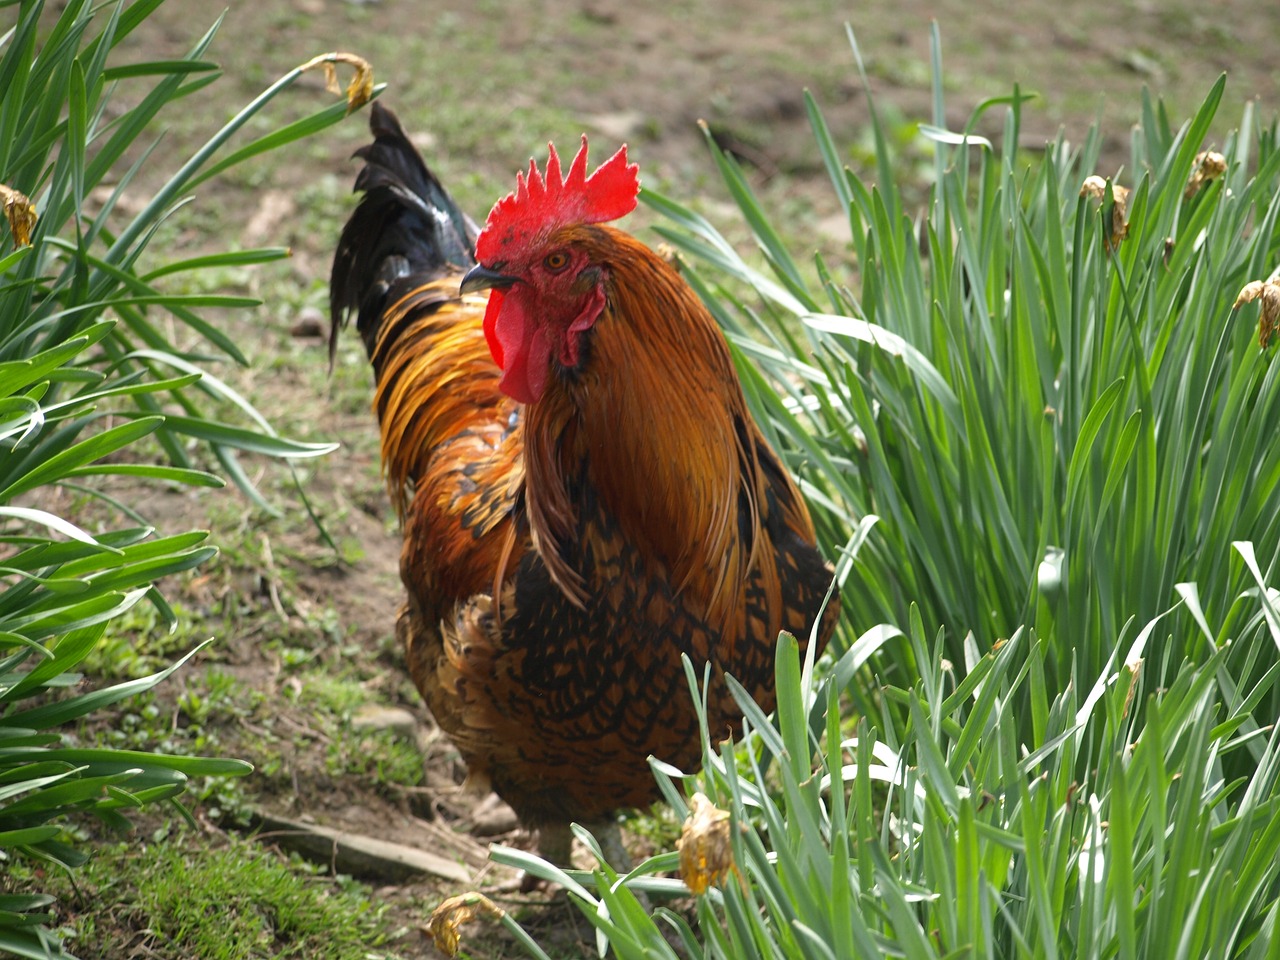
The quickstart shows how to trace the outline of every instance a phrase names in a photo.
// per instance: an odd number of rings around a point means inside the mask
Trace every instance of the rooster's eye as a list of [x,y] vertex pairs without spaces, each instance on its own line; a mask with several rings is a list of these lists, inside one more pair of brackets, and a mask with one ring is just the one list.
[[548,255],[544,260],[544,265],[550,272],[559,272],[563,270],[568,266],[570,259],[567,253],[563,251],[557,251]]

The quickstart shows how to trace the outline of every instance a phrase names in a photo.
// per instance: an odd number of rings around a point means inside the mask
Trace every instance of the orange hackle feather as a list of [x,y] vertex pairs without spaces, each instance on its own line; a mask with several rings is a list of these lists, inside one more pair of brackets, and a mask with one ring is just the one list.
[[483,302],[483,297],[457,302],[457,278],[447,278],[419,287],[388,306],[370,359],[376,374],[374,405],[381,429],[383,469],[396,510],[403,518],[414,482],[425,473],[426,464],[437,454],[437,446],[450,440],[487,413],[495,417],[499,409],[511,403],[497,390],[498,372],[490,362],[487,346],[474,322],[465,322]]
[[[370,357],[376,376],[374,407],[380,426],[383,470],[394,506],[407,527],[420,526],[430,535],[423,538],[406,537],[405,566],[419,573],[433,571],[421,586],[455,600],[482,591],[494,591],[514,548],[509,512],[522,481],[520,438],[507,423],[517,406],[497,389],[499,372],[492,362],[478,320],[483,297],[457,298],[457,277],[450,276],[422,285],[387,306]],[[422,559],[415,554],[417,543],[431,543],[431,556]],[[466,476],[457,473],[458,462],[472,464]]]
[[[762,438],[748,412],[726,343],[703,304],[667,263],[633,237],[607,226],[574,226],[555,232],[555,242],[579,244],[610,270],[607,311],[598,324],[591,367],[529,408],[525,433],[528,511],[536,547],[564,592],[581,600],[582,581],[563,559],[563,549],[579,521],[569,492],[576,463],[589,461],[590,481],[619,526],[621,538],[661,560],[678,595],[687,591],[729,642],[728,656],[739,631],[747,575],[770,545],[762,542],[761,517],[765,483],[757,457]],[[813,538],[812,525],[802,498],[783,472],[784,496],[774,496],[785,512],[785,524],[798,535]],[[782,608],[778,583],[764,563],[769,608]]]

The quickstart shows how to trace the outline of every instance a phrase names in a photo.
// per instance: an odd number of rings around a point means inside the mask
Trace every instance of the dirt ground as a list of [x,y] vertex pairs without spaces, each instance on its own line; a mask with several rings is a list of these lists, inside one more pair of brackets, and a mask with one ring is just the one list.
[[[1109,165],[1121,165],[1143,86],[1165,96],[1176,119],[1193,110],[1221,71],[1231,76],[1219,129],[1238,123],[1240,105],[1249,98],[1274,111],[1280,75],[1270,46],[1257,41],[1271,28],[1274,11],[1268,0],[1231,0],[1213,5],[1181,0],[1126,0],[1069,4],[1040,0],[1010,5],[962,0],[904,0],[855,4],[823,0],[681,0],[660,5],[622,0],[444,0],[265,0],[231,4],[212,51],[231,77],[206,103],[232,102],[322,49],[347,49],[371,59],[388,101],[429,140],[442,115],[468,110],[477,118],[469,151],[445,163],[505,178],[540,142],[510,143],[505,128],[523,129],[521,114],[550,107],[608,139],[628,138],[647,176],[700,186],[709,169],[695,121],[704,119],[765,177],[820,175],[804,114],[802,90],[812,89],[838,138],[853,144],[865,135],[866,107],[844,26],[854,29],[879,106],[907,123],[931,119],[930,25],[938,24],[946,79],[947,122],[958,128],[979,101],[1008,93],[1015,82],[1040,96],[1027,110],[1022,145],[1035,150],[1062,127],[1078,142],[1092,118],[1103,117]],[[141,57],[183,49],[212,19],[213,7],[193,0],[169,0],[130,43]],[[277,188],[313,178],[321,171],[311,164],[294,167]],[[345,152],[337,144],[323,171],[346,176]]]
[[[806,121],[802,91],[812,89],[852,163],[867,140],[867,107],[843,24],[852,24],[883,119],[909,156],[913,122],[931,120],[930,29],[936,19],[942,40],[948,124],[957,129],[981,100],[1009,93],[1015,81],[1041,97],[1025,109],[1023,147],[1035,151],[1063,127],[1076,142],[1099,116],[1105,131],[1104,174],[1124,164],[1143,85],[1165,95],[1176,123],[1194,109],[1222,70],[1230,79],[1216,134],[1237,125],[1244,101],[1256,98],[1266,123],[1280,106],[1280,72],[1273,49],[1274,13],[1272,0],[1231,0],[1213,5],[1187,0],[1030,0],[1016,5],[954,0],[843,3],[832,0],[682,0],[661,4],[606,0],[261,0],[232,2],[209,57],[224,64],[228,78],[197,99],[162,151],[179,152],[288,68],[328,49],[348,49],[370,59],[391,103],[478,218],[547,137],[586,128],[601,147],[626,138],[647,182],[686,202],[698,196],[722,226],[732,220],[696,124],[699,118],[752,169],[762,192],[797,237],[832,231],[833,202]],[[183,228],[177,245],[288,244],[296,251],[288,271],[250,285],[269,300],[285,286],[297,288],[256,316],[227,319],[242,337],[257,340],[256,369],[239,384],[284,433],[344,441],[342,450],[307,469],[306,489],[351,557],[330,560],[305,521],[271,528],[267,558],[181,587],[188,609],[206,612],[226,633],[218,663],[272,702],[287,682],[277,653],[263,652],[256,632],[227,630],[227,603],[279,604],[268,570],[293,564],[286,618],[308,623],[308,610],[329,616],[345,647],[329,657],[362,659],[371,699],[412,711],[429,766],[424,787],[399,793],[332,776],[303,750],[283,758],[290,774],[260,783],[255,801],[267,810],[456,856],[481,884],[505,878],[484,863],[487,839],[472,837],[473,802],[455,793],[456,761],[403,677],[390,636],[399,599],[398,534],[379,480],[373,424],[358,373],[331,383],[298,371],[326,362],[320,339],[303,335],[323,300],[328,265],[354,165],[346,158],[366,136],[360,116],[333,133],[249,175],[211,187],[202,201],[216,212]],[[146,61],[185,50],[218,14],[197,0],[169,0],[129,41],[126,56]],[[152,519],[169,531],[204,526],[242,537],[246,503],[232,490],[212,495],[163,494],[147,503]],[[394,922],[412,928],[440,897],[462,891],[455,882],[384,883],[380,894],[397,902]],[[563,905],[534,923],[589,939],[585,924]],[[404,957],[435,955],[411,936],[394,945]],[[299,113],[321,103],[318,77],[300,96]],[[504,822],[489,809],[481,819],[500,832]],[[981,131],[998,135],[999,113]],[[286,489],[274,498],[297,512]],[[275,350],[293,362],[272,363]]]

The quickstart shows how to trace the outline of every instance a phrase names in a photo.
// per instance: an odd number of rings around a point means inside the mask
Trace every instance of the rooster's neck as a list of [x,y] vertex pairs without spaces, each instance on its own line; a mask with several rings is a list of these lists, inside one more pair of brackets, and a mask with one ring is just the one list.
[[[625,548],[636,550],[678,589],[698,595],[708,617],[728,617],[741,603],[741,588],[753,557],[759,526],[755,448],[757,430],[750,419],[724,338],[699,300],[667,264],[632,238],[621,235],[620,250],[610,261],[609,303],[593,330],[588,362],[568,377],[554,377],[541,400],[528,408],[525,429],[526,498],[535,544],[562,590],[581,601],[593,586],[575,558],[585,555],[581,538],[588,535],[580,505],[588,499],[598,504]],[[593,544],[596,557],[619,545]]]

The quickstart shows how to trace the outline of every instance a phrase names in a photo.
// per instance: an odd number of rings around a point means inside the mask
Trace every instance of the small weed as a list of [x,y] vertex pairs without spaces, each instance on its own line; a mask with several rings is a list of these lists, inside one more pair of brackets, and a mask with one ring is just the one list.
[[655,851],[675,849],[677,841],[681,834],[682,821],[668,805],[659,803],[644,811],[630,811],[624,815],[623,823],[627,831],[644,845]]
[[334,676],[326,672],[318,672],[307,677],[305,681],[296,687],[296,700],[299,705],[310,707],[325,716],[349,719],[358,707],[369,700],[369,694],[359,682],[351,679]]
[[178,705],[192,723],[201,726],[211,723],[225,723],[250,714],[266,697],[260,689],[246,687],[229,674],[216,667],[210,667],[205,674],[203,687],[189,685],[178,700]]

